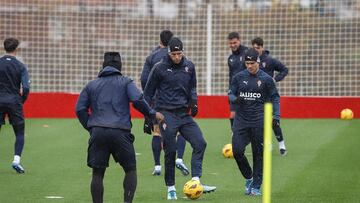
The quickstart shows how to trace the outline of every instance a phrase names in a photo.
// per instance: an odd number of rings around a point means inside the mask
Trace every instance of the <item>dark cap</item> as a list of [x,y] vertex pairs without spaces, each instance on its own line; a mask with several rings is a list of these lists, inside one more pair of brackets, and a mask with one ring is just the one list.
[[243,60],[248,61],[254,61],[259,63],[260,61],[258,52],[253,48],[248,49],[245,53],[245,59]]
[[104,54],[104,58],[103,67],[110,66],[114,67],[115,68],[116,68],[121,71],[122,62],[121,61],[121,57],[119,53],[120,52],[107,52]]
[[183,45],[182,41],[178,38],[177,37],[173,37],[168,44],[168,51],[170,52],[179,51],[183,51]]

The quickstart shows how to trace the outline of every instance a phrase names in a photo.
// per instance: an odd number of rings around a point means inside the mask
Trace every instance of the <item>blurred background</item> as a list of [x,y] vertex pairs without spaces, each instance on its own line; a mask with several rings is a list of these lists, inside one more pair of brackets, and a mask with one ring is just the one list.
[[227,33],[234,31],[240,32],[242,44],[249,45],[252,38],[259,36],[265,40],[265,47],[274,56],[282,61],[289,69],[289,76],[279,84],[280,95],[291,96],[360,96],[360,13],[360,0],[354,0],[183,0],[22,0],[0,0],[0,40],[10,37],[18,37],[21,43],[20,59],[28,65],[32,83],[32,92],[55,92],[78,93],[89,80],[95,78],[101,67],[104,51],[119,51],[123,58],[123,73],[131,77],[139,84],[139,78],[146,56],[157,46],[161,30],[170,29],[184,41],[185,53],[196,65],[198,81],[198,93],[204,95],[226,95],[228,87],[228,73],[227,58],[231,53],[227,43]]

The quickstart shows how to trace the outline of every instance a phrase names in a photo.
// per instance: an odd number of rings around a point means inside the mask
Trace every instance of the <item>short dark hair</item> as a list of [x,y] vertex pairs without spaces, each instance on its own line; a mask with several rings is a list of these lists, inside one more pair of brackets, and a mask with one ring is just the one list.
[[5,51],[9,53],[10,52],[12,52],[16,50],[16,49],[19,45],[19,40],[15,38],[6,38],[4,41],[4,47]]
[[256,44],[260,46],[263,46],[264,44],[264,42],[262,38],[260,37],[254,37],[256,38],[252,39],[251,43],[252,45]]
[[238,32],[230,32],[228,35],[228,40],[235,39],[233,38],[240,39],[240,36]]
[[160,34],[160,39],[161,43],[165,46],[167,46],[170,40],[173,36],[173,33],[169,30],[163,30]]

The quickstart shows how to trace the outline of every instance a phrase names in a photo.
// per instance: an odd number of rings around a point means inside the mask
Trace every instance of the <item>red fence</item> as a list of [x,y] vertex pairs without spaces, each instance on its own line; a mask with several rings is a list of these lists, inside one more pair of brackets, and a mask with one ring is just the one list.
[[[349,108],[353,110],[355,118],[360,118],[360,97],[281,97],[281,114],[282,118],[338,118],[342,109]],[[78,95],[79,94],[57,93],[32,93],[25,105],[25,116],[28,118],[74,118],[75,116],[74,110]],[[228,101],[226,96],[199,96],[199,113],[197,118],[228,118],[229,114],[229,108]],[[136,118],[141,117],[140,113],[132,109],[132,116]]]

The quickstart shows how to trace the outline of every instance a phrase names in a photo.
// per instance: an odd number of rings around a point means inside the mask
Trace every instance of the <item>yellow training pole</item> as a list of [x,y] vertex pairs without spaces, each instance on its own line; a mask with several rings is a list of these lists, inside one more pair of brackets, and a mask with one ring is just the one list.
[[272,157],[271,151],[272,145],[271,147],[272,129],[272,112],[273,108],[271,103],[265,103],[264,112],[264,140],[263,163],[263,191],[262,202],[265,203],[270,203],[271,201],[271,167]]

